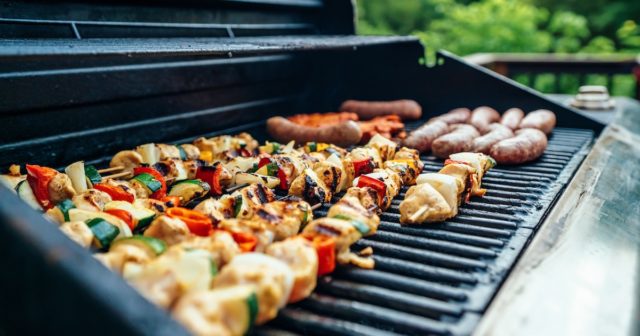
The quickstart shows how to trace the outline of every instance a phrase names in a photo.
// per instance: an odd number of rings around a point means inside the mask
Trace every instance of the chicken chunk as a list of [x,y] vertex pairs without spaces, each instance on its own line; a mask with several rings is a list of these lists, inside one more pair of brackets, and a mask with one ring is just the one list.
[[65,222],[60,226],[60,230],[70,238],[76,242],[80,245],[86,248],[90,248],[94,236],[91,230],[84,222],[80,221],[73,221],[71,222]]
[[215,230],[210,236],[202,237],[193,235],[177,245],[185,249],[198,249],[207,251],[210,253],[211,259],[220,268],[228,263],[237,255],[241,252],[239,246],[234,240],[230,233],[220,230]]
[[350,246],[362,237],[362,233],[356,229],[356,228],[350,221],[336,218],[323,217],[312,221],[303,229],[303,235],[306,236],[312,237],[319,234],[334,237],[338,263],[345,264],[349,262],[349,250]]
[[288,300],[290,303],[299,301],[309,296],[316,286],[316,282],[318,265],[318,259],[316,251],[310,242],[301,236],[297,236],[271,245],[266,249],[265,253],[274,257],[286,263],[292,270],[294,274],[294,281],[293,288]]
[[443,196],[434,188],[428,183],[412,186],[407,192],[405,198],[400,204],[399,208],[401,216],[399,222],[407,224],[418,224],[427,222],[439,222],[447,219],[453,217],[453,211]]
[[144,236],[154,237],[165,241],[169,245],[174,245],[182,242],[188,238],[191,235],[188,227],[183,221],[163,215],[162,215],[153,220],[153,221],[144,233]]
[[114,156],[110,162],[110,167],[123,167],[123,172],[133,172],[134,167],[139,167],[143,162],[143,158],[138,152],[131,150],[119,151],[115,156]]
[[76,195],[72,199],[72,200],[76,208],[89,211],[103,211],[105,204],[112,201],[111,196],[104,192],[94,189],[89,189],[84,192]]
[[56,204],[66,199],[70,199],[77,193],[73,187],[71,180],[67,175],[62,173],[57,173],[51,180],[48,185],[49,198],[52,202],[52,203]]

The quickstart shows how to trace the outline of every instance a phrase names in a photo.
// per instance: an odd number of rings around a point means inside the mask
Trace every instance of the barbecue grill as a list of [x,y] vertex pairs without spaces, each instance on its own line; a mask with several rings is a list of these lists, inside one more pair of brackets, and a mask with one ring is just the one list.
[[[0,166],[28,162],[57,167],[81,159],[103,167],[116,151],[149,142],[183,143],[198,137],[247,131],[262,141],[267,139],[263,124],[269,116],[333,110],[346,98],[366,100],[416,99],[424,108],[424,120],[406,126],[416,128],[428,118],[460,106],[489,105],[501,111],[516,105],[526,111],[543,108],[555,111],[559,121],[543,156],[532,164],[492,169],[484,179],[488,195],[472,200],[456,217],[440,225],[400,226],[398,205],[406,189],[383,215],[378,234],[359,241],[354,248],[373,247],[376,264],[374,271],[345,267],[319,280],[318,288],[309,299],[281,310],[277,319],[252,331],[263,335],[296,334],[388,335],[397,334],[469,334],[474,331],[510,271],[586,158],[605,126],[577,110],[562,106],[525,87],[441,51],[434,66],[424,66],[424,48],[415,37],[354,37],[354,8],[350,1],[322,0],[233,0],[204,2],[180,1],[132,2],[68,3],[1,1],[0,24],[0,140]],[[6,270],[0,281],[1,332],[52,334],[87,331],[109,334],[182,334],[187,332],[165,312],[149,303],[119,277],[106,269],[6,189],[0,187],[0,259]],[[443,161],[424,155],[425,171],[438,171]],[[314,215],[325,215],[327,204]]]

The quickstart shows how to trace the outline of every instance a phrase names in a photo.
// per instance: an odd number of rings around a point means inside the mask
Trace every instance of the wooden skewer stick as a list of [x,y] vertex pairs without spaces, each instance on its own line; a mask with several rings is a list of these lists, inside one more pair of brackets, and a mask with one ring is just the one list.
[[429,207],[425,205],[418,209],[409,219],[411,222],[415,222],[421,215],[429,209]]
[[131,172],[127,172],[129,171],[125,172],[118,173],[111,175],[107,176],[103,176],[102,181],[107,181],[105,180],[111,179],[128,176],[129,174],[130,176]]
[[322,203],[318,203],[310,207],[310,208],[312,211],[320,208],[320,206],[321,208],[323,204]]
[[117,171],[123,170],[126,167],[122,166],[116,166],[114,167],[102,169],[97,170],[100,174]]

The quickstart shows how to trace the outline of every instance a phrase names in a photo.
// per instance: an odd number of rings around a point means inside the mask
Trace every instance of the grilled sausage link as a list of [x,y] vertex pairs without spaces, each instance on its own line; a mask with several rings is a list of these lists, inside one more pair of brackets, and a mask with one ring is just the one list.
[[531,128],[516,131],[516,136],[499,142],[492,146],[490,152],[490,156],[494,158],[499,164],[518,164],[534,160],[542,155],[547,146],[547,137],[541,130]]
[[465,152],[470,150],[474,139],[480,135],[476,128],[470,125],[462,124],[458,124],[450,126],[451,132],[440,137],[433,141],[432,147],[432,151],[434,155],[440,158],[448,158],[452,153]]
[[442,121],[437,120],[433,122],[427,123],[410,133],[406,139],[404,139],[403,144],[404,146],[418,150],[420,152],[428,152],[431,148],[434,140],[448,132],[448,125]]
[[340,107],[340,111],[347,112],[354,112],[363,120],[372,119],[376,117],[390,114],[397,115],[403,120],[418,120],[422,115],[422,108],[415,100],[402,99],[404,100],[386,101],[368,101],[348,100],[342,103]]
[[480,152],[485,154],[489,154],[492,146],[500,141],[513,137],[514,135],[510,128],[498,123],[495,123],[489,126],[493,130],[481,136],[474,139],[472,145],[472,152]]
[[511,108],[504,112],[500,121],[501,124],[511,129],[512,130],[516,130],[524,116],[524,112],[518,108]]
[[469,119],[471,115],[471,111],[467,108],[456,108],[446,113],[436,117],[429,119],[428,123],[437,120],[443,121],[448,124],[466,123]]
[[267,130],[270,136],[279,142],[286,143],[293,139],[298,143],[304,143],[313,141],[317,142],[330,143],[340,146],[345,147],[357,144],[360,140],[362,136],[362,132],[358,124],[353,121],[347,121],[343,123],[333,125],[318,127],[309,127],[296,124],[282,117],[272,117],[267,120]]
[[490,107],[485,106],[481,106],[473,110],[469,121],[482,135],[490,131],[489,127],[492,123],[500,121],[500,114],[494,109]]
[[551,133],[556,124],[556,117],[554,113],[548,110],[541,109],[528,113],[520,123],[519,125],[519,129],[532,128],[538,129],[547,134]]

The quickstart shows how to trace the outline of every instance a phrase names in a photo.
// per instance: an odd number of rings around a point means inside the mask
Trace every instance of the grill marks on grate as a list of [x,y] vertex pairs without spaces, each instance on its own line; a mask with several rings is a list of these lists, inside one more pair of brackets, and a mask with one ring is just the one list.
[[[306,334],[385,335],[389,333],[412,334],[447,334],[470,333],[478,320],[474,318],[464,318],[477,312],[478,303],[483,311],[520,252],[512,247],[519,246],[516,236],[529,235],[534,231],[523,228],[524,223],[539,222],[545,209],[567,181],[586,153],[582,150],[594,138],[591,131],[556,129],[545,154],[535,163],[521,166],[500,166],[488,172],[482,183],[489,190],[484,198],[474,198],[460,209],[459,215],[447,222],[420,226],[400,226],[398,207],[407,189],[403,189],[393,202],[391,208],[381,215],[379,230],[374,236],[362,239],[353,246],[354,251],[370,246],[374,249],[375,270],[364,270],[351,267],[342,267],[331,276],[320,279],[316,291],[309,299],[280,311],[279,318],[259,333],[269,334],[283,330]],[[442,161],[430,156],[424,156],[425,172],[437,172],[442,166]],[[315,212],[315,216],[325,216],[330,205],[326,205]]]

